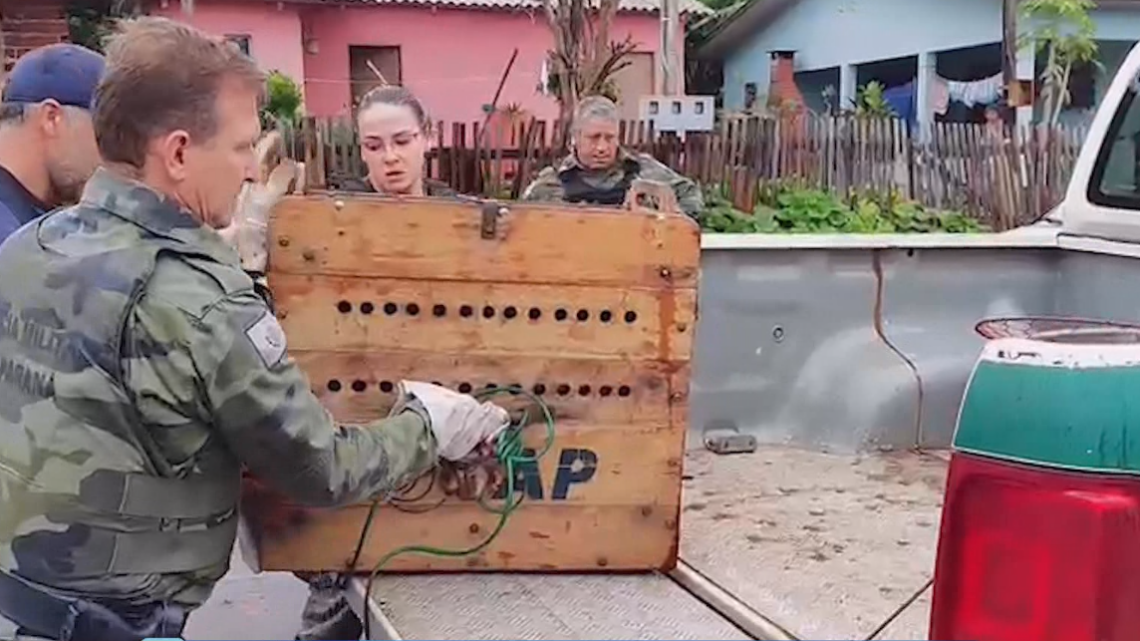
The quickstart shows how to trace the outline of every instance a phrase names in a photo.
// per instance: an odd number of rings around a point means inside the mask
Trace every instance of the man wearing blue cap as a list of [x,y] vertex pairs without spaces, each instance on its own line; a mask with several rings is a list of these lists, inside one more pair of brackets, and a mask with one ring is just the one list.
[[84,185],[100,162],[90,112],[93,97],[104,70],[103,55],[73,44],[56,44],[36,49],[21,57],[9,74],[0,99],[0,242],[20,227],[57,206],[77,201]]

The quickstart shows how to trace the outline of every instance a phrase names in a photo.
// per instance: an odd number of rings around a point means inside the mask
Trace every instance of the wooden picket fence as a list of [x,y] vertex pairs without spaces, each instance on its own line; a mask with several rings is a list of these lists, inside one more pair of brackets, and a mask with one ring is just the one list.
[[[862,193],[893,193],[932,208],[966,212],[1000,231],[1033,221],[1053,207],[1062,196],[1085,133],[1083,128],[1022,127],[996,131],[982,124],[938,123],[920,134],[894,118],[800,116],[784,119],[734,116],[720,119],[714,132],[687,135],[683,140],[672,134],[656,134],[650,123],[631,121],[621,123],[620,139],[627,149],[648,153],[705,186],[720,186],[739,209],[751,210],[765,185],[792,182],[807,187],[833,191],[847,197]],[[437,123],[432,134],[434,146],[427,154],[429,175],[464,193],[515,199],[540,169],[558,161],[562,154],[558,123],[530,119],[526,122],[466,123]],[[307,161],[309,185],[336,189],[344,178],[360,178],[366,174],[351,120],[307,118],[284,131],[293,157]]]

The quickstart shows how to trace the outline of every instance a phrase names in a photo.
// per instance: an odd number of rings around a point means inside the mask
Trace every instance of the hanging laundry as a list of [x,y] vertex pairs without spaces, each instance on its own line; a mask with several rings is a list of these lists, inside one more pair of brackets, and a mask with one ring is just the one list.
[[937,115],[945,115],[948,109],[950,100],[948,82],[940,77],[935,77],[930,84],[930,93],[929,97],[931,110]]
[[949,99],[960,102],[967,107],[972,107],[976,105],[986,105],[995,103],[1000,99],[1002,91],[1002,76],[1000,73],[981,80],[965,82],[955,81],[946,81]]
[[916,115],[914,107],[914,102],[915,95],[913,81],[900,86],[894,87],[887,89],[883,92],[883,98],[891,107],[898,117],[912,125],[916,122]]

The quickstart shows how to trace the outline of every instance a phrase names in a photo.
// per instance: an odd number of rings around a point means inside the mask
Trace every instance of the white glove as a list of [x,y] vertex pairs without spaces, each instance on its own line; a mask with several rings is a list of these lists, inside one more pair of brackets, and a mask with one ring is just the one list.
[[506,410],[490,402],[480,402],[471,396],[453,391],[443,387],[427,383],[411,381],[400,381],[400,393],[413,396],[424,406],[430,417],[432,430],[437,442],[438,453],[441,458],[453,461],[463,459],[482,443],[490,443],[509,425],[510,417]]
[[281,143],[281,135],[275,130],[258,142],[259,183],[248,182],[244,184],[237,200],[231,225],[218,231],[228,243],[235,248],[241,260],[242,268],[247,271],[264,272],[267,265],[268,250],[267,223],[271,212],[278,202],[289,192],[292,185],[297,184],[296,190],[302,189],[303,165],[284,158],[270,172],[269,167],[278,156],[278,148]]

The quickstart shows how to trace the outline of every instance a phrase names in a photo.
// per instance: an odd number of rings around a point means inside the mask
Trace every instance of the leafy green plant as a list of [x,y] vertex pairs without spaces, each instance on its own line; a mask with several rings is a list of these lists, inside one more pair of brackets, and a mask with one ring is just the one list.
[[894,117],[898,115],[885,97],[885,86],[877,81],[871,81],[857,89],[853,104],[855,114],[859,116],[884,118],[882,117]]
[[267,81],[266,103],[262,109],[262,115],[263,126],[269,127],[276,123],[287,125],[293,125],[299,115],[303,98],[300,87],[289,77],[276,70],[269,74]]
[[894,194],[859,194],[846,202],[829,192],[792,184],[768,185],[763,189],[757,204],[750,214],[736,209],[720,188],[707,189],[706,208],[699,219],[703,230],[718,233],[789,233],[796,234],[829,233],[871,234],[884,233],[976,233],[990,231],[988,227],[963,213],[934,211]]
[[141,7],[136,0],[69,0],[66,5],[66,11],[70,42],[84,46],[95,51],[102,52],[107,41],[115,31],[119,20],[140,15]]
[[1019,35],[1019,48],[1034,47],[1039,57],[1044,53],[1045,63],[1039,79],[1043,106],[1043,121],[1050,125],[1056,125],[1061,111],[1070,101],[1069,83],[1073,69],[1078,65],[1091,64],[1098,70],[1103,70],[1103,65],[1099,61],[1098,44],[1096,38],[1096,27],[1090,13],[1098,5],[1092,0],[1025,0],[1020,8],[1024,23],[1028,25],[1028,29]]

